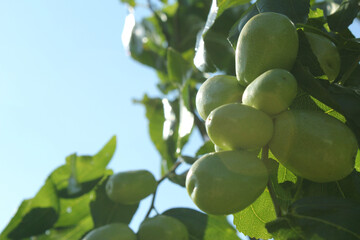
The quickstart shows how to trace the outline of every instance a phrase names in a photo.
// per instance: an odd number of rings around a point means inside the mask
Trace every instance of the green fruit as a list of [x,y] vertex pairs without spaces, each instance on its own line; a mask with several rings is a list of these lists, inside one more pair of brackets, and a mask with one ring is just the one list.
[[183,223],[176,219],[172,217],[164,215],[158,215],[154,217],[146,219],[145,221],[141,223],[138,233],[138,240],[188,240],[189,238],[187,229]]
[[263,112],[254,108],[238,103],[233,103],[221,106],[212,111],[206,120],[206,129],[210,139],[215,144],[223,150],[242,149],[254,150],[265,146],[271,139],[273,132],[273,123],[271,118]]
[[351,130],[344,124],[338,120],[324,113],[320,112],[300,110],[292,110],[281,113],[275,118],[274,135],[269,144],[270,150],[274,155],[284,166],[297,175],[315,182],[327,182],[339,180],[350,174],[354,168],[355,158],[357,151],[357,142],[355,137]]
[[290,105],[294,99],[297,93],[297,82],[295,78],[291,73],[286,70],[280,69],[273,69],[267,71],[259,76],[252,82],[248,85],[244,92],[242,100],[243,104],[253,107],[262,111],[270,115],[274,115],[279,113],[287,109]]
[[237,44],[235,61],[236,65],[236,76],[240,83],[245,86],[251,83],[253,80],[266,71],[271,69],[278,68],[289,70],[292,68],[296,58],[298,50],[298,37],[296,29],[294,25],[289,18],[281,14],[270,12],[261,13],[251,18],[244,26],[239,36]]
[[221,151],[223,152],[210,153],[198,159],[191,167],[187,175],[186,182],[186,186],[188,193],[195,204],[203,211],[209,214],[222,215],[235,213],[244,209],[256,200],[262,193],[267,185],[268,177],[268,172],[263,162],[252,153],[245,151]]
[[135,234],[128,226],[128,225],[121,223],[113,223],[97,228],[96,228],[88,233],[83,239],[84,240],[135,240],[137,239]]
[[208,79],[202,84],[197,93],[196,98],[196,107],[201,117],[205,120],[211,111],[220,106],[225,104],[237,102],[241,102],[242,95],[244,91],[244,87],[242,87],[234,76],[222,75],[218,75]]
[[112,175],[109,179],[106,184],[106,192],[108,197],[113,201],[117,203],[128,204],[133,204],[138,202],[154,192],[157,186],[157,183],[154,177],[149,171],[143,170],[138,170],[136,171],[132,171],[122,172]]
[[338,51],[334,43],[327,38],[318,34],[307,32],[305,34],[313,52],[317,58],[323,71],[327,76],[329,81],[334,81],[338,75],[340,71],[340,56]]

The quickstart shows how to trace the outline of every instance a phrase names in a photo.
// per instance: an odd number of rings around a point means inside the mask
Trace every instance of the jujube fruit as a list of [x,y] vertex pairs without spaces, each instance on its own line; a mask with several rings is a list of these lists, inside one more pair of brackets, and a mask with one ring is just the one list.
[[320,112],[305,110],[290,110],[282,113],[276,116],[274,126],[274,134],[269,144],[270,150],[279,161],[284,166],[297,175],[312,181],[321,183],[340,180],[350,174],[354,168],[355,158],[357,151],[357,142],[355,137],[351,130],[344,124],[338,120],[326,114]]
[[215,144],[223,150],[238,149],[243,149],[254,150],[265,146],[271,139],[273,131],[273,123],[271,118],[263,112],[254,108],[238,103],[234,103],[230,104],[224,105],[217,108],[211,112],[206,121],[206,129],[210,139]]
[[84,240],[135,240],[137,239],[135,234],[128,226],[128,225],[121,223],[114,223],[106,225],[105,225],[101,227],[97,228],[94,229],[87,234],[83,239]]
[[236,75],[240,83],[245,86],[251,83],[253,80],[266,71],[275,68],[279,68],[287,70],[291,70],[297,56],[299,42],[296,28],[289,18],[281,14],[270,12],[266,12],[254,16],[246,23],[240,33],[237,44],[235,53]]
[[225,104],[237,102],[241,102],[242,95],[245,88],[239,84],[235,76],[222,75],[218,75],[207,79],[200,87],[197,93],[196,98],[196,107],[201,117],[204,121],[213,109]]
[[138,234],[138,240],[189,240],[189,235],[186,226],[181,222],[177,219],[169,216],[163,215],[158,215],[154,217],[146,219],[141,224],[139,228]]
[[137,170],[135,171],[130,171],[122,172],[112,175],[108,180],[106,184],[106,192],[108,197],[113,201],[117,203],[128,204],[133,204],[138,202],[154,192],[157,186],[157,183],[154,177],[149,171],[145,170]]
[[203,156],[194,163],[187,174],[186,182],[186,186],[188,193],[195,204],[206,213],[218,215],[230,214],[235,213],[244,209],[257,199],[261,195],[265,188],[268,180],[268,173],[266,168],[262,161],[258,158],[253,153],[242,150],[243,151],[223,151],[215,153],[210,153]]
[[282,69],[273,69],[265,72],[258,77],[252,82],[248,85],[244,92],[242,100],[243,104],[253,107],[262,111],[270,115],[274,115],[279,113],[287,109],[290,105],[296,96],[297,92],[297,82],[295,78],[291,73],[286,70]]

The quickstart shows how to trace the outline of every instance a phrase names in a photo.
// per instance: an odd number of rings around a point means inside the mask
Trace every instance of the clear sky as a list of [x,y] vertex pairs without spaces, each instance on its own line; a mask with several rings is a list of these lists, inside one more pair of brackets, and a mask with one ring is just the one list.
[[[23,199],[33,197],[44,182],[50,172],[64,163],[65,157],[73,153],[93,155],[115,134],[118,141],[116,153],[109,167],[116,172],[133,169],[149,169],[158,179],[160,175],[160,158],[148,135],[147,122],[144,109],[141,105],[133,105],[132,98],[141,99],[144,93],[154,96],[160,94],[155,87],[157,79],[153,70],[137,63],[127,56],[121,42],[121,35],[126,13],[126,7],[117,0],[104,1],[92,0],[35,0],[29,1],[17,0],[15,1],[0,1],[0,180],[0,233],[6,225]],[[165,181],[160,187],[156,207],[161,211],[178,206],[186,206],[195,207],[184,189]],[[131,226],[135,229],[144,216],[150,203],[149,197],[142,204]]]
[[[116,172],[133,169],[149,169],[158,179],[160,175],[159,156],[152,144],[148,135],[144,107],[132,103],[133,98],[141,99],[144,93],[154,96],[159,94],[155,86],[157,80],[154,71],[137,63],[127,56],[121,42],[121,35],[127,8],[116,0],[101,1],[95,0],[14,0],[0,2],[0,184],[0,233],[6,225],[23,199],[33,197],[44,182],[50,172],[64,163],[65,157],[75,152],[79,154],[94,155],[113,135],[117,135],[118,144],[116,153],[109,167]],[[184,189],[165,181],[160,187],[156,207],[161,212],[169,208],[182,206],[196,208]],[[142,204],[131,225],[135,232],[150,203],[148,197]],[[198,142],[196,136],[187,150],[191,152],[198,147]]]

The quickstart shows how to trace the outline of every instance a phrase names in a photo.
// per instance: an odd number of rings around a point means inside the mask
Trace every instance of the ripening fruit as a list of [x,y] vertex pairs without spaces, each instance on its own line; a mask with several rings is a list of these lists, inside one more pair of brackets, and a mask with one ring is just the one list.
[[340,71],[340,56],[335,44],[327,38],[318,34],[312,33],[307,31],[305,34],[313,52],[317,58],[323,71],[327,76],[330,82],[334,81],[338,75]]
[[98,228],[96,228],[88,233],[83,239],[84,240],[135,240],[137,239],[135,234],[128,226],[128,225],[121,223],[114,223],[106,225]]
[[295,78],[291,73],[286,70],[282,69],[273,69],[267,71],[259,76],[252,82],[248,85],[244,92],[242,100],[243,104],[253,107],[262,111],[270,115],[274,115],[279,113],[287,109],[290,105],[296,96],[297,92],[297,82]]
[[133,204],[138,202],[154,192],[157,186],[157,183],[154,177],[149,171],[145,170],[138,170],[134,171],[121,172],[113,175],[108,179],[106,185],[106,192],[108,197],[113,201],[117,203],[126,204]]
[[227,75],[218,75],[208,79],[202,84],[197,93],[196,98],[196,107],[202,119],[205,120],[212,110],[220,106],[225,104],[237,102],[241,102],[242,95],[245,88],[238,83],[236,77]]
[[312,181],[321,183],[340,180],[350,174],[354,168],[356,154],[358,149],[356,138],[350,129],[344,124],[338,120],[324,113],[320,112],[301,110],[286,111],[280,114],[275,118],[274,134],[269,144],[270,150],[274,155],[284,166],[297,175]]
[[138,240],[189,240],[189,235],[186,226],[181,222],[175,218],[169,216],[163,215],[158,215],[154,217],[146,219],[141,224],[139,228],[138,234]]
[[254,108],[238,103],[233,103],[221,106],[212,111],[206,120],[206,129],[210,139],[215,144],[223,150],[242,149],[254,150],[265,146],[271,139],[273,132],[273,123],[271,118],[263,112]]
[[239,36],[236,49],[235,63],[236,65],[236,76],[240,83],[245,86],[251,83],[253,80],[266,71],[271,69],[278,68],[289,70],[291,69],[295,61],[297,55],[299,42],[296,28],[289,18],[281,14],[270,12],[261,13],[251,18],[244,26]]
[[195,204],[203,211],[209,214],[222,215],[235,213],[244,209],[256,200],[262,193],[267,185],[268,177],[268,173],[264,163],[251,152],[243,151],[222,151],[220,152],[207,154],[197,160],[190,169],[187,175],[186,182],[186,186],[188,193]]

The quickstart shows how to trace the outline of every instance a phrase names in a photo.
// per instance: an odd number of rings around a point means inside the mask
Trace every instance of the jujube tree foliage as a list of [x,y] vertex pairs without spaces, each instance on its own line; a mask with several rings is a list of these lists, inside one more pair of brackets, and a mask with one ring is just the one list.
[[[158,97],[145,96],[133,102],[145,106],[150,138],[159,152],[162,177],[157,180],[146,170],[116,173],[107,168],[116,147],[115,136],[95,156],[78,156],[74,154],[66,158],[66,163],[53,171],[34,198],[25,200],[0,236],[0,240],[15,239],[160,239],[198,240],[239,239],[236,230],[255,239],[360,239],[360,155],[358,150],[360,141],[360,42],[348,28],[352,23],[359,20],[359,0],[329,1],[302,0],[212,1],[189,0],[146,2],[151,14],[134,24],[136,9],[144,6],[133,0],[121,0],[130,10],[125,22],[123,43],[133,59],[154,69],[159,79],[157,86],[160,92]],[[156,192],[165,178],[185,188],[199,209],[173,208],[161,213],[155,210]],[[152,194],[152,202],[138,232],[134,233],[128,226],[141,200]],[[184,155],[183,150],[192,134],[197,132],[202,136],[203,142],[198,150],[191,155]],[[233,215],[235,229],[225,220],[228,213]],[[187,171],[180,173],[176,170],[181,165],[187,166]]]

